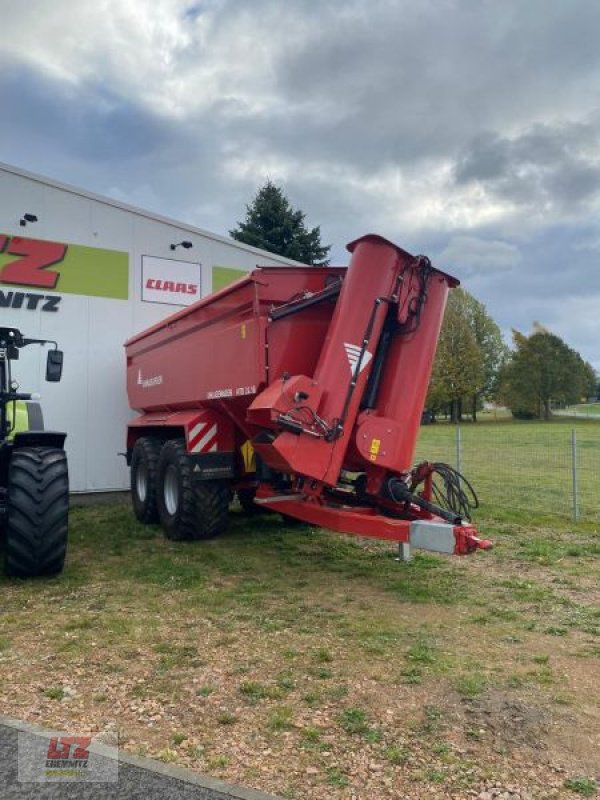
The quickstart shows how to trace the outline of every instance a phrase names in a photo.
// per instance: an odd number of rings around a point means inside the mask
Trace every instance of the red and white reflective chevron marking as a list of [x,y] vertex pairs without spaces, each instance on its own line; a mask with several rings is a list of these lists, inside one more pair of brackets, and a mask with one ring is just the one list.
[[210,427],[208,423],[198,423],[189,430],[188,437],[188,451],[194,453],[217,452],[217,444],[216,440],[218,429],[216,423]]

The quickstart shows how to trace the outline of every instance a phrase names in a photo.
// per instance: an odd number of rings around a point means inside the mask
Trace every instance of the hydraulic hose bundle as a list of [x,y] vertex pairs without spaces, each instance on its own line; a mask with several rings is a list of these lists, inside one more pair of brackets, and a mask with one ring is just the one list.
[[[465,477],[449,465],[440,462],[432,463],[424,462],[413,470],[410,485],[397,478],[390,478],[387,483],[387,493],[394,502],[408,506],[412,504],[453,524],[461,524],[463,520],[471,521],[471,514],[479,505],[477,496],[472,486]],[[417,492],[418,487],[423,484],[422,492]]]
[[[471,483],[460,473],[449,465],[441,462],[435,462],[431,464],[432,484],[432,498],[434,502],[444,508],[457,512],[462,518],[471,521],[473,511],[479,507],[479,500]],[[441,481],[436,481],[436,475]]]

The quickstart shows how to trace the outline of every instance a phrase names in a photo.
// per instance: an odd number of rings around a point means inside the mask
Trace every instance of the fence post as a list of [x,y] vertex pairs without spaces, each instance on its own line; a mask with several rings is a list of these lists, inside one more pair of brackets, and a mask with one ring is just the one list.
[[576,430],[572,428],[571,435],[571,454],[572,476],[572,508],[573,520],[577,521],[579,516],[578,499],[577,467],[577,445]]
[[460,423],[457,423],[456,428],[456,470],[460,473],[462,472],[461,465],[461,449],[462,451],[461,442],[461,430]]

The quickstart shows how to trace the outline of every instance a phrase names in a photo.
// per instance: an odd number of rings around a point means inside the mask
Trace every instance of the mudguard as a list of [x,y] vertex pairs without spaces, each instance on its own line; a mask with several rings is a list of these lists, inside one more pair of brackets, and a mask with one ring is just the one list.
[[187,452],[194,462],[193,474],[194,480],[205,480],[226,479],[234,477],[235,458],[234,457],[235,445],[233,424],[230,419],[211,408],[198,408],[172,413],[156,413],[143,414],[130,421],[128,428],[127,447],[127,457],[130,464],[132,450],[136,440],[142,436],[159,436],[165,440],[172,438],[184,438]]
[[20,400],[7,403],[7,416],[10,428],[10,432],[7,439],[12,441],[17,433],[28,431],[44,431],[44,426],[43,415],[40,403]]
[[18,449],[28,447],[45,447],[63,449],[67,433],[62,432],[46,431],[22,431],[14,434],[12,443],[13,449]]

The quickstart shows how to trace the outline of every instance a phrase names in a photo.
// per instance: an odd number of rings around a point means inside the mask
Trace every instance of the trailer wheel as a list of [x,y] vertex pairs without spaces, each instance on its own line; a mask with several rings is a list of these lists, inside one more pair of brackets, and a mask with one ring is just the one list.
[[158,463],[158,510],[161,524],[167,538],[174,540],[183,540],[197,538],[196,494],[192,480],[192,466],[186,451],[184,440],[168,440],[162,447]]
[[228,482],[215,480],[199,482],[196,487],[197,513],[197,525],[194,538],[199,539],[209,539],[220,535],[227,528],[229,520],[229,506],[231,498],[231,490]]
[[157,439],[149,437],[142,437],[135,442],[132,455],[130,475],[132,504],[136,518],[144,524],[155,523],[159,519],[157,499],[158,487],[158,464],[161,447],[161,442]]
[[44,576],[60,573],[63,569],[67,547],[69,496],[68,470],[66,454],[62,449],[45,447],[32,447],[15,450],[10,461],[7,489],[7,511],[5,549],[5,571],[9,576],[24,577]]

